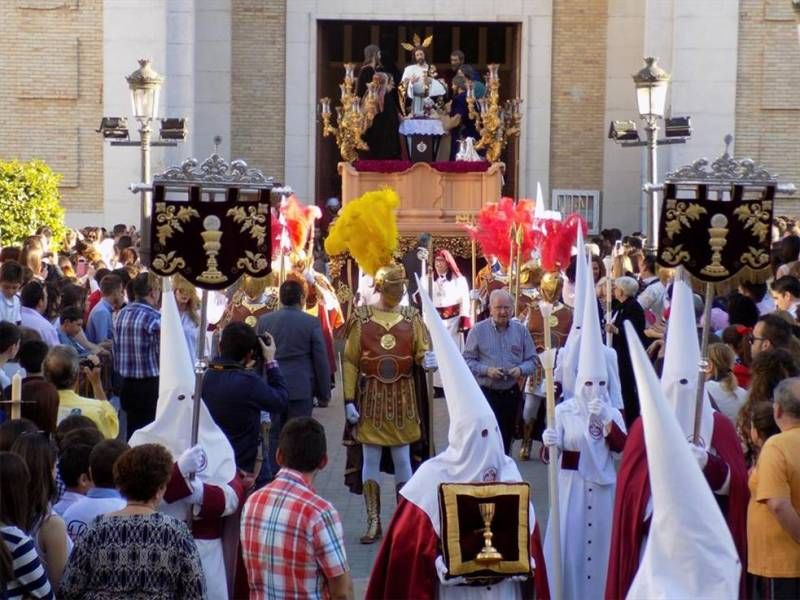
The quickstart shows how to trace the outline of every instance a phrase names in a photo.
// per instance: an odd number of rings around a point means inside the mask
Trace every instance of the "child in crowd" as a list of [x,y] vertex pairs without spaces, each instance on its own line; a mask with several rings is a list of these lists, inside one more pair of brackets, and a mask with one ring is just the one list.
[[21,322],[20,307],[20,300],[18,294],[23,278],[23,267],[16,261],[10,260],[3,263],[0,269],[0,321],[8,321],[17,325]]

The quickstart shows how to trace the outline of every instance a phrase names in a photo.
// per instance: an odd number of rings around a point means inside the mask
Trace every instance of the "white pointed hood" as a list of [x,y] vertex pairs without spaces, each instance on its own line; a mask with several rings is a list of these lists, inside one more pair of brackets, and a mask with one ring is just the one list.
[[653,368],[631,324],[625,322],[626,334],[639,394],[653,508],[652,524],[642,560],[626,599],[689,599],[704,598],[725,599],[738,597],[741,565],[728,527],[679,425],[665,399]]
[[443,482],[458,482],[462,483],[498,481],[513,482],[523,480],[515,462],[505,454],[497,420],[462,355],[428,297],[422,294],[423,319],[429,330],[433,349],[436,354],[449,415],[448,447],[441,453],[425,461],[401,490],[401,495],[419,507],[428,515],[435,530],[439,535],[438,485]]
[[[176,301],[171,289],[168,278],[164,278],[161,313],[159,394],[155,421],[135,432],[128,443],[133,446],[149,443],[158,443],[166,447],[176,461],[182,452],[191,446],[191,433],[195,379],[192,362],[181,325]],[[207,466],[198,474],[204,481],[226,484],[235,477],[236,469],[233,449],[228,439],[213,420],[205,404],[201,402],[198,442],[204,449],[208,460]]]
[[[696,324],[692,290],[686,282],[676,278],[673,285],[672,299],[667,330],[665,355],[661,380],[661,388],[667,403],[673,411],[687,440],[693,435],[696,403],[696,395],[698,380],[698,367],[701,357]],[[700,432],[701,445],[709,446],[713,432],[713,411],[707,393],[705,393]]]
[[[576,395],[581,396],[581,390],[587,382],[592,382],[594,387],[600,383],[605,389],[604,399],[608,399],[608,379],[605,355],[605,347],[603,343],[594,288],[584,282],[583,291],[584,295],[582,320],[578,358],[576,385]],[[579,256],[578,261],[586,265],[585,256]]]
[[574,376],[577,370],[583,315],[583,309],[585,302],[586,270],[584,243],[582,227],[578,227],[576,243],[577,247],[573,315],[572,324],[563,348],[560,353],[563,364],[561,371],[561,382],[565,397],[569,397],[573,395],[575,388]]
[[537,219],[542,219],[546,217],[546,212],[541,184],[541,183],[537,181],[537,186],[535,202],[534,217]]

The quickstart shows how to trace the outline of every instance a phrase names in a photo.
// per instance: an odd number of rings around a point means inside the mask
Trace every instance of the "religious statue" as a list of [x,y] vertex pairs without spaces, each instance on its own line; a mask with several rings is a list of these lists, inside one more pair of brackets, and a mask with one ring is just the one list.
[[[402,43],[403,48],[412,53],[413,63],[405,67],[401,78],[400,89],[401,97],[411,99],[411,115],[417,117],[426,116],[426,109],[430,111],[435,99],[443,98],[447,92],[445,84],[438,78],[435,66],[427,63],[425,49],[431,45],[433,37],[428,35],[422,42],[416,33],[413,37],[413,44],[406,42]],[[405,109],[404,102],[401,102],[401,110]]]

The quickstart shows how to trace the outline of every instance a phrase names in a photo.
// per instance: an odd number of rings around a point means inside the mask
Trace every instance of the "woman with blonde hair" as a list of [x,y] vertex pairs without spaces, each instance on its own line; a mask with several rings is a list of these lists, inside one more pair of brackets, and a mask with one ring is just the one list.
[[20,255],[20,264],[30,269],[35,279],[44,282],[48,277],[48,270],[44,260],[44,246],[39,235],[26,237],[23,243]]
[[172,286],[180,316],[183,330],[192,359],[197,358],[197,338],[200,324],[199,301],[196,288],[182,276],[177,275],[172,278]]
[[723,343],[713,343],[708,348],[708,356],[710,371],[707,375],[706,390],[710,396],[711,402],[719,411],[735,423],[739,411],[746,401],[747,391],[739,386],[733,371],[736,355],[731,347]]

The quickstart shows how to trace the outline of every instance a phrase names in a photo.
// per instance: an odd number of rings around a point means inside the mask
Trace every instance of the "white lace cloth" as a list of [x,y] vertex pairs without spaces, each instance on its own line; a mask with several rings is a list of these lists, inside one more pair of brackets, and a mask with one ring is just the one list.
[[445,133],[442,123],[439,119],[406,119],[401,122],[399,129],[400,134],[405,135],[444,135]]

